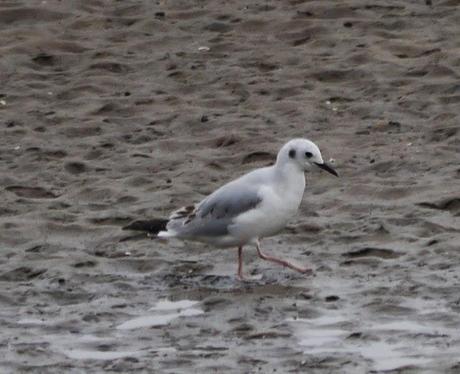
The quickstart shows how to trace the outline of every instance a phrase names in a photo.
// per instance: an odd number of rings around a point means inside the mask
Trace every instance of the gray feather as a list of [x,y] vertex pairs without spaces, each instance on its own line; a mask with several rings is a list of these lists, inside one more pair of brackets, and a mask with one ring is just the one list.
[[217,190],[195,206],[184,207],[172,213],[166,229],[175,231],[178,237],[207,237],[222,236],[228,234],[228,228],[237,216],[257,207],[263,201],[258,194],[256,188],[246,185],[234,183],[230,183]]
[[235,188],[228,188],[226,189],[218,190],[200,203],[197,212],[197,214],[203,218],[210,215],[215,219],[229,217],[233,218],[247,211],[255,208],[261,201],[261,199],[255,190],[251,190],[250,188],[243,190]]

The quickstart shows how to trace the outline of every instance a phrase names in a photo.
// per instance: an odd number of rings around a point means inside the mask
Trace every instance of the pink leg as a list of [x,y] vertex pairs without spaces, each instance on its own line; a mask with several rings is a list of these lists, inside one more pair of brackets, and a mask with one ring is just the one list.
[[242,251],[243,247],[241,246],[239,247],[238,248],[238,277],[242,280],[244,279],[243,272],[243,260]]
[[297,271],[301,273],[307,273],[312,271],[311,269],[307,268],[302,268],[295,265],[285,260],[278,258],[266,255],[261,251],[259,242],[257,240],[256,246],[258,254],[262,259],[273,262],[292,269]]

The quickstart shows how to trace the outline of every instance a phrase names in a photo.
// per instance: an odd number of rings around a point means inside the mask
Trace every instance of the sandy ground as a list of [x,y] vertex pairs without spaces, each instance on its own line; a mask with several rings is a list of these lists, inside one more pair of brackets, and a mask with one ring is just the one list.
[[[460,4],[458,0],[406,1],[203,1],[5,0],[0,2],[0,166],[1,194],[0,217],[0,371],[45,373],[148,372],[174,373],[204,372],[413,373],[460,373],[460,130]],[[301,210],[281,235],[263,241],[265,250],[313,266],[315,276],[304,276],[257,259],[253,248],[246,250],[245,271],[261,279],[243,284],[236,279],[236,252],[190,243],[164,243],[120,229],[134,219],[166,216],[171,209],[201,198],[220,185],[250,169],[271,163],[279,147],[292,137],[307,137],[319,144],[326,159],[334,159],[341,179],[320,172],[307,176],[308,184]]]

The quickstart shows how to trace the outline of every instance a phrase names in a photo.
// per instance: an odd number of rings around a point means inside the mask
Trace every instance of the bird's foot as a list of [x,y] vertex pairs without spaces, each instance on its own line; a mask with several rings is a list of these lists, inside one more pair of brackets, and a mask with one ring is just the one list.
[[297,268],[299,269],[294,269],[303,274],[310,275],[314,275],[314,273],[313,269],[309,268]]

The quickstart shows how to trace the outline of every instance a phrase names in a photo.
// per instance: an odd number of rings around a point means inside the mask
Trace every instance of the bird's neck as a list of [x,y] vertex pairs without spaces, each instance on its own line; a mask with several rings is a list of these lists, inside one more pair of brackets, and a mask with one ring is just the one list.
[[278,189],[280,194],[290,194],[299,195],[301,199],[303,195],[305,187],[305,178],[304,171],[300,169],[297,165],[291,163],[287,163],[281,164],[276,163],[274,166],[275,179],[278,181]]

